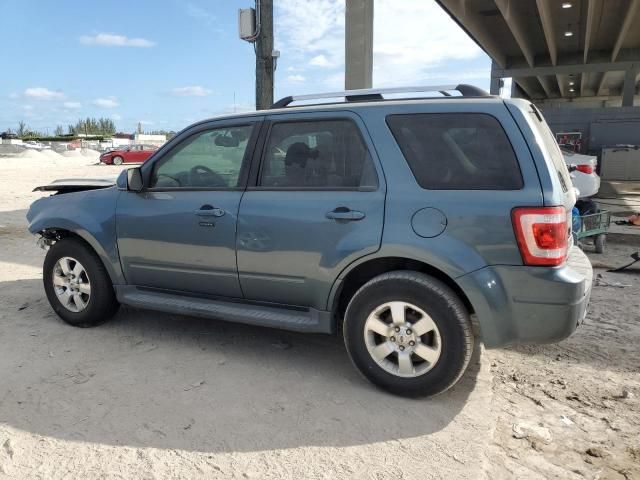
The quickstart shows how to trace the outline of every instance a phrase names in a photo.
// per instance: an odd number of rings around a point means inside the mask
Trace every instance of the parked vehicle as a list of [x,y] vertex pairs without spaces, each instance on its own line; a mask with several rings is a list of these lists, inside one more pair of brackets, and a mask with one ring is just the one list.
[[77,139],[67,143],[67,149],[72,151],[73,150],[79,149],[82,148],[82,144],[81,140]]
[[585,199],[596,195],[600,187],[600,178],[596,172],[597,162],[597,157],[575,153],[571,150],[561,147],[564,160],[568,167],[576,167],[571,169],[570,176],[572,183],[578,190],[580,199]]
[[3,139],[18,139],[18,135],[15,133],[9,131],[5,131],[0,134],[0,138]]
[[[54,311],[69,324],[84,327],[99,325],[116,313],[119,304],[305,332],[342,333],[353,364],[373,383],[396,394],[411,396],[433,395],[452,387],[464,372],[475,348],[470,316],[477,318],[481,340],[489,349],[515,343],[556,342],[570,335],[585,316],[591,290],[592,272],[589,260],[571,241],[571,211],[576,199],[561,153],[539,110],[527,100],[495,98],[470,85],[424,87],[416,91],[456,90],[462,94],[439,98],[383,100],[383,95],[402,93],[403,89],[358,91],[284,98],[270,110],[221,117],[196,123],[176,135],[142,166],[123,171],[111,188],[90,179],[82,192],[83,180],[39,187],[58,194],[35,201],[28,210],[29,229],[48,249],[43,268],[44,290]],[[298,100],[336,99],[321,105],[290,106]]]
[[106,152],[100,155],[100,162],[107,164],[120,165],[124,163],[144,163],[157,149],[157,147],[146,145],[129,145],[127,146],[118,147],[117,149]]
[[51,146],[53,150],[57,153],[63,153],[68,150],[69,150],[68,145],[68,143],[64,142],[52,142]]
[[22,145],[26,148],[31,149],[42,150],[46,149],[50,149],[52,148],[48,145],[44,144],[40,142],[34,141],[24,141]]

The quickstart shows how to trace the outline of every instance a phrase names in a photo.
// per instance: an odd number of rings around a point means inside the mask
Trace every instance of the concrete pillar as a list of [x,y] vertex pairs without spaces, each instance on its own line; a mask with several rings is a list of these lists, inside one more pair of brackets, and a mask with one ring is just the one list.
[[496,96],[500,94],[501,83],[501,79],[498,77],[492,77],[490,81],[490,94],[492,95],[496,95]]
[[625,72],[625,74],[622,92],[622,107],[633,106],[634,102],[634,97],[636,89],[636,79],[638,72],[637,67],[633,67]]
[[490,87],[490,94],[496,96],[500,94],[500,89],[502,85],[500,75],[498,72],[499,67],[494,60],[492,62],[491,70]]
[[353,89],[372,88],[373,47],[373,30],[374,0],[346,0],[345,21],[345,86],[347,90]]
[[511,90],[511,98],[524,98],[524,96],[521,90],[518,86],[515,78],[512,79]]

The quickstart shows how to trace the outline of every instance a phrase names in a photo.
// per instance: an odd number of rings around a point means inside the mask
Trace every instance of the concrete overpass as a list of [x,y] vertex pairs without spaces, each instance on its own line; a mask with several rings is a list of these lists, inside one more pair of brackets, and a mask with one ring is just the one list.
[[437,0],[441,6],[485,51],[493,60],[491,76],[491,93],[498,94],[501,78],[511,77],[514,81],[514,94],[527,97],[539,104],[553,106],[569,102],[595,107],[608,106],[632,106],[640,103],[638,92],[638,76],[640,72],[640,0]]

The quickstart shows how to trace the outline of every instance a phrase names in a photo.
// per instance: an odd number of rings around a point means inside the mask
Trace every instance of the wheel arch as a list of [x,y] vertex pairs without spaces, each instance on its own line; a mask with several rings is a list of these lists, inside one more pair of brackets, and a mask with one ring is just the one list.
[[54,227],[48,226],[37,231],[46,241],[55,242],[68,238],[73,238],[79,240],[96,254],[105,268],[110,278],[113,285],[122,283],[122,273],[118,266],[117,270],[113,265],[108,254],[97,239],[92,236],[89,232],[85,230],[66,227]]
[[360,287],[376,276],[391,271],[400,270],[417,271],[430,275],[446,284],[457,294],[470,314],[476,313],[467,295],[452,277],[440,269],[420,260],[399,256],[386,256],[369,259],[348,267],[335,282],[330,295],[328,305],[338,324],[342,321],[348,302]]

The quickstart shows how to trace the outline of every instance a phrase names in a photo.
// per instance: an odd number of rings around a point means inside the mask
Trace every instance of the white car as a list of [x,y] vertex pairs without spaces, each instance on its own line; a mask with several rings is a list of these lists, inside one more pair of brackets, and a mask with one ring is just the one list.
[[600,185],[600,177],[596,174],[597,157],[588,155],[579,154],[562,147],[561,148],[565,162],[570,169],[570,175],[573,185],[579,192],[579,199],[585,199],[593,196],[598,192]]
[[51,149],[51,147],[42,143],[35,141],[27,141],[23,143],[24,148],[25,147],[31,149],[43,150],[44,149]]

